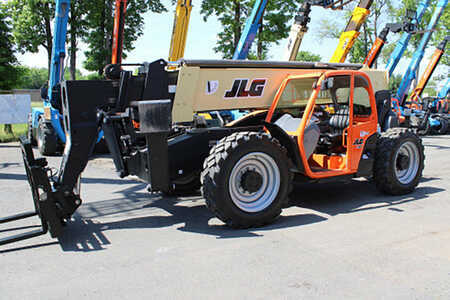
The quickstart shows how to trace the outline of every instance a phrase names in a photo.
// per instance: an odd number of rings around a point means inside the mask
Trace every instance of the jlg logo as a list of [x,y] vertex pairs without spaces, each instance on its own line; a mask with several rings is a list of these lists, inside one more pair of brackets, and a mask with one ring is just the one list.
[[261,97],[263,95],[265,87],[267,80],[265,79],[256,79],[252,80],[249,88],[247,88],[248,83],[250,79],[234,79],[233,85],[231,89],[225,92],[224,98],[228,99],[233,98]]

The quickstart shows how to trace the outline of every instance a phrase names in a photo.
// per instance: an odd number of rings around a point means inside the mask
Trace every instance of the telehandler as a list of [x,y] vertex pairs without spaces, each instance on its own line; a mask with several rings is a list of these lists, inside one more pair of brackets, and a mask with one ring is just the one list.
[[[413,191],[421,178],[424,165],[424,153],[421,139],[413,132],[405,128],[393,128],[381,133],[385,118],[391,108],[386,75],[381,71],[364,69],[358,64],[214,60],[182,60],[170,65],[162,59],[147,65],[138,75],[123,69],[119,80],[77,81],[64,81],[61,85],[61,104],[67,141],[58,175],[50,176],[45,158],[35,158],[29,141],[22,139],[21,144],[26,170],[34,199],[35,211],[0,219],[1,223],[38,215],[43,223],[40,230],[0,240],[0,245],[50,232],[52,238],[62,235],[64,225],[81,204],[79,189],[80,176],[87,164],[98,133],[102,129],[119,176],[135,175],[149,183],[151,192],[188,192],[200,188],[210,210],[222,221],[233,228],[244,228],[264,225],[275,220],[288,203],[288,196],[294,182],[316,182],[324,180],[344,180],[360,177],[371,178],[380,191],[394,195],[402,195]],[[231,109],[251,109],[249,114],[222,127],[206,128],[197,124],[193,118],[195,113]]]

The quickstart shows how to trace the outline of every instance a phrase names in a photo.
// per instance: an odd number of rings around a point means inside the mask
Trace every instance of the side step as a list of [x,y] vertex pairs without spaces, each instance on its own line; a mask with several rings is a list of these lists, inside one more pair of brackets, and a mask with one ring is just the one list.
[[[62,232],[62,222],[60,217],[58,217],[56,204],[53,200],[52,189],[47,173],[47,162],[45,158],[35,159],[30,141],[21,136],[20,140],[26,174],[31,188],[35,210],[30,212],[21,213],[3,218],[0,218],[0,223],[6,223],[28,218],[35,216],[39,216],[41,221],[41,228],[39,229],[23,233],[0,239],[0,246],[18,241],[27,239],[46,234],[49,230],[53,238],[57,236]],[[42,190],[43,194],[40,194],[40,190]]]

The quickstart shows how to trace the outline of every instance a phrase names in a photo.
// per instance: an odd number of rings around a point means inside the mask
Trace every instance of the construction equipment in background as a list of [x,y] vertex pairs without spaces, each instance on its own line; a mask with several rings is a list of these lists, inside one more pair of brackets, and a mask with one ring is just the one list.
[[311,12],[311,6],[320,6],[324,8],[329,8],[333,10],[342,10],[343,6],[355,0],[349,0],[344,2],[341,0],[336,1],[322,0],[305,0],[299,10],[299,13],[295,17],[293,25],[291,27],[283,60],[295,61],[302,42],[304,36],[308,30],[307,26],[311,19],[310,19],[309,15]]
[[397,33],[402,31],[408,34],[414,33],[417,29],[417,20],[415,23],[416,17],[416,12],[408,10],[407,11],[404,21],[401,23],[387,23],[383,29],[379,34],[372,47],[368,53],[363,63],[366,67],[371,68],[373,67],[378,57],[387,41],[387,37],[390,32]]
[[62,124],[62,117],[58,110],[57,104],[60,96],[59,83],[63,80],[64,72],[64,60],[66,56],[65,46],[67,30],[67,25],[70,8],[70,0],[56,0],[55,15],[53,30],[52,52],[48,85],[41,88],[41,97],[43,101],[43,108],[33,108],[29,118],[27,135],[34,145],[37,144],[39,150],[42,155],[54,155],[62,151],[66,138]]
[[[58,174],[50,172],[45,159],[35,159],[29,141],[22,139],[21,143],[26,171],[32,191],[35,208],[34,212],[2,218],[0,224],[35,215],[41,217],[42,230],[1,239],[1,245],[49,232],[53,238],[62,235],[63,227],[81,204],[79,179],[88,162],[90,150],[94,144],[99,131],[103,130],[119,177],[134,175],[149,183],[151,191],[187,193],[201,188],[208,207],[218,218],[231,227],[244,228],[263,225],[274,221],[287,204],[290,188],[294,182],[311,182],[351,179],[357,177],[370,177],[380,190],[389,194],[399,195],[412,192],[420,180],[424,164],[423,146],[420,139],[411,130],[396,128],[380,133],[390,107],[383,104],[389,99],[388,84],[383,71],[363,69],[361,64],[348,64],[227,60],[179,61],[170,68],[165,60],[156,60],[136,75],[123,69],[119,80],[62,81],[64,124],[68,140]],[[193,118],[198,113],[233,109],[250,109],[255,111],[229,124],[212,128],[197,127]],[[140,123],[139,129],[134,126],[135,121]]]
[[168,60],[170,62],[174,62],[184,57],[184,53],[186,44],[188,30],[191,11],[192,9],[192,0],[178,0],[175,12],[173,27]]
[[416,87],[410,96],[407,104],[410,108],[421,109],[420,103],[420,99],[423,92],[426,86],[445,52],[445,50],[447,43],[450,39],[450,36],[446,36],[440,43],[436,48],[431,58],[431,59],[422,75]]
[[412,59],[403,77],[399,87],[396,94],[393,99],[394,105],[397,107],[403,107],[407,97],[410,88],[412,83],[416,78],[417,71],[419,67],[425,53],[426,48],[431,38],[431,36],[446,6],[447,6],[448,0],[439,0],[436,6],[433,14],[431,19],[421,40],[419,45],[415,51],[413,55]]
[[347,56],[350,50],[353,46],[356,40],[360,33],[359,31],[361,27],[366,20],[370,13],[370,8],[374,0],[361,0],[357,7],[353,11],[352,16],[346,27],[344,31],[340,36],[339,43],[330,61],[330,62],[335,63],[341,63],[345,62]]
[[115,0],[115,14],[114,23],[113,36],[112,55],[111,64],[122,64],[123,44],[124,28],[126,11],[127,7],[127,0]]
[[437,112],[442,113],[449,114],[449,110],[450,82],[450,78],[447,78],[446,82],[442,88],[439,92],[434,102],[433,101],[433,106],[436,111]]
[[242,59],[246,59],[249,53],[252,44],[260,27],[260,23],[262,19],[268,0],[256,0],[250,15],[247,20],[243,31],[240,38],[233,56],[233,60]]
[[[401,37],[392,53],[389,58],[385,68],[391,77],[398,63],[402,57],[408,46],[408,44],[412,36],[412,32],[404,32]],[[430,4],[431,0],[422,0],[418,5],[416,12],[415,20],[412,20],[412,24],[418,27],[420,24],[423,16]]]
[[417,86],[412,93],[409,98],[405,103],[405,106],[412,110],[411,117],[414,121],[414,125],[418,128],[420,134],[426,135],[430,133],[434,133],[443,134],[447,133],[449,125],[449,120],[448,115],[445,111],[445,102],[440,101],[438,97],[426,97],[426,99],[422,99],[422,94],[425,88],[443,55],[448,41],[450,40],[450,36],[446,36],[437,47],[428,65],[422,75]]
[[[33,108],[29,118],[27,137],[31,140],[33,145],[37,145],[39,150],[42,155],[56,155],[61,153],[66,142],[66,135],[62,126],[61,99],[60,82],[64,79],[64,61],[66,54],[65,44],[66,42],[68,17],[70,12],[70,0],[56,0],[52,56],[49,74],[49,81],[48,86],[43,87],[41,91],[41,96],[43,100],[43,109],[37,108]],[[112,51],[112,64],[105,67],[105,75],[115,74],[116,77],[120,75],[120,66],[122,58],[124,23],[125,15],[127,4],[127,0],[116,0],[115,5],[115,10],[114,29]],[[101,152],[107,151],[102,142],[102,133],[100,133],[97,140],[98,148]]]

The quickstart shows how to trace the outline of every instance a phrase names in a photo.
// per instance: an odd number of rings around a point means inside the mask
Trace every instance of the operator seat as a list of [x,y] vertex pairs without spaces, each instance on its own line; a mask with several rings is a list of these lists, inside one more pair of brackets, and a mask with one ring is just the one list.
[[[312,118],[309,123],[306,127],[304,133],[303,145],[305,152],[306,157],[308,160],[314,152],[318,144],[319,139],[320,135],[320,130],[318,126]],[[281,117],[274,123],[276,125],[282,129],[288,134],[296,131],[300,125],[302,118],[293,118],[290,114],[286,113]],[[289,136],[294,139],[294,140],[297,145],[297,136],[291,135]]]
[[349,125],[349,108],[350,107],[346,106],[338,109],[335,114],[333,114],[329,120],[330,130],[330,131],[327,135],[332,146],[333,145],[338,145],[342,144],[342,136],[344,129],[348,127]]

